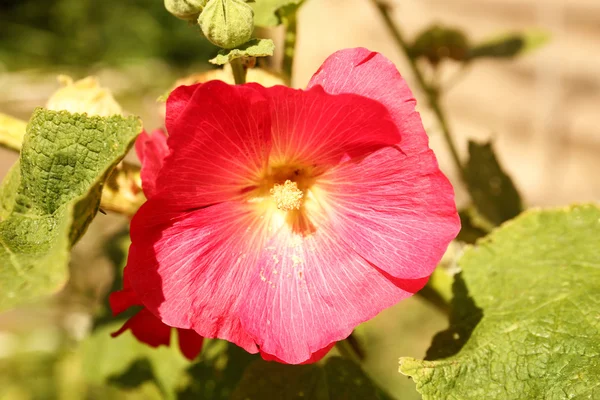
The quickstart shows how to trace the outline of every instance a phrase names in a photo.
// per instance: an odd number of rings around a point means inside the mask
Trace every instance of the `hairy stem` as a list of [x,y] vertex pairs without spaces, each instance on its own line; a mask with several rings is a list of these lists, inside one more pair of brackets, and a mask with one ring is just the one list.
[[242,58],[235,58],[237,59],[233,59],[230,63],[231,65],[234,78],[235,84],[242,84],[246,83],[246,69],[244,65],[243,66],[243,62]]
[[295,52],[297,33],[297,22],[296,11],[288,12],[283,19],[285,28],[284,47],[284,52],[282,64],[282,71],[287,81],[287,83],[291,85],[293,76],[293,63]]
[[391,17],[390,8],[388,5],[384,4],[377,0],[373,0],[393,38],[408,60],[411,68],[416,78],[419,85],[425,94],[429,105],[435,114],[456,167],[460,175],[461,179],[464,179],[464,169],[459,155],[445,115],[440,103],[439,89],[427,83],[422,72],[414,58],[410,54],[410,49],[407,43],[404,39],[401,31]]

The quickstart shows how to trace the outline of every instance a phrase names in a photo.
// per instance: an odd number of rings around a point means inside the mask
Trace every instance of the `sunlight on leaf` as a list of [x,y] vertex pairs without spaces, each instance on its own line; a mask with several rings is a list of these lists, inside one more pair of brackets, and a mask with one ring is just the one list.
[[600,394],[600,305],[600,258],[598,233],[600,229],[600,207],[587,205],[554,210],[530,211],[507,223],[466,251],[459,264],[462,269],[454,284],[454,311],[449,329],[437,335],[427,355],[427,361],[401,357],[400,372],[412,377],[425,400],[454,398],[475,399],[525,398],[530,399],[597,398]]
[[0,226],[0,309],[5,309],[56,292],[67,280],[70,248],[84,232],[95,215],[98,208],[103,183],[113,167],[124,157],[141,129],[140,121],[136,118],[110,117],[89,117],[84,114],[73,114],[37,109],[28,125],[17,170],[13,169],[7,180],[2,186],[0,197],[3,202],[12,200],[12,205],[2,206],[3,219]]

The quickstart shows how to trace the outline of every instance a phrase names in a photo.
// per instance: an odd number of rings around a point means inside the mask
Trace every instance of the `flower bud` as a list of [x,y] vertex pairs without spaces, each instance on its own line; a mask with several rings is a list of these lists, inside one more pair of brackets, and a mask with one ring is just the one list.
[[254,25],[253,19],[254,13],[251,7],[242,0],[209,0],[199,17],[198,22],[203,32],[207,39],[217,46],[228,49],[234,48],[243,44],[250,40],[253,31]]
[[185,20],[193,21],[197,19],[203,8],[209,0],[164,0],[165,7],[170,13],[178,18]]
[[71,113],[86,113],[89,115],[108,116],[116,114],[122,114],[122,108],[116,101],[109,90],[101,87],[95,77],[87,77],[78,81],[74,82],[71,77],[64,75],[59,75],[58,80],[63,87],[57,90],[49,99],[46,105],[47,109],[56,111],[65,110]]

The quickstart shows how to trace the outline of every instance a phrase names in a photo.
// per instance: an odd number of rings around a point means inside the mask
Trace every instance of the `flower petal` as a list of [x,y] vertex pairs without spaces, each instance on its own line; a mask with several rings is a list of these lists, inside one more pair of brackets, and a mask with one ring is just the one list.
[[373,100],[351,94],[337,95],[327,94],[319,86],[307,91],[296,90],[283,86],[260,88],[256,85],[248,85],[256,88],[269,98],[272,124],[271,129],[273,142],[270,157],[271,164],[293,164],[325,166],[338,163],[342,158],[360,156],[386,145],[392,145],[400,142],[400,135],[385,107]]
[[203,341],[203,337],[197,334],[194,330],[186,329],[177,329],[178,332],[179,344],[180,349],[183,355],[190,360],[194,360],[202,350]]
[[453,189],[448,180],[439,169],[432,150],[408,157],[398,149],[391,147],[376,152],[359,162],[346,162],[320,176],[318,187],[324,193],[319,197],[324,200],[332,230],[355,251],[367,260],[394,277],[406,279],[415,279],[429,276],[441,258],[450,242],[460,230],[460,222],[455,206]]
[[306,88],[320,86],[327,92],[332,94],[351,93],[373,99],[386,107],[399,130],[402,139],[400,146],[403,151],[408,154],[422,151],[427,148],[428,140],[419,115],[415,110],[416,101],[411,91],[393,63],[382,55],[364,48],[342,49],[328,57],[320,68],[314,75]]
[[[132,317],[117,331],[110,335],[114,337],[118,336],[128,329],[131,329],[133,334],[138,340],[154,347],[163,344],[168,346],[170,343],[171,327],[165,324],[159,319],[145,308],[142,308],[137,314]],[[123,275],[123,289],[112,293],[109,297],[109,302],[114,315],[120,314],[130,307],[143,305],[137,295],[130,285],[128,277],[130,268],[126,268]],[[194,331],[185,329],[178,329],[179,337],[179,346],[182,353],[185,357],[191,360],[195,359],[202,349],[203,338]]]
[[197,85],[180,85],[169,93],[166,104],[167,112],[165,118],[165,123],[168,133],[171,134],[172,127],[175,126],[177,120],[185,110],[194,94],[197,88]]
[[110,335],[114,337],[118,336],[128,329],[130,329],[133,335],[140,341],[153,347],[157,347],[161,345],[170,346],[171,327],[164,324],[149,311],[145,307],[136,314],[132,317],[117,331]]
[[161,318],[164,323],[178,328],[193,329],[203,337],[226,339],[254,354],[258,351],[254,341],[241,326],[237,311],[244,299],[241,295],[249,276],[255,272],[257,254],[261,248],[265,235],[261,228],[260,215],[244,203],[223,203],[188,212],[179,212],[167,202],[155,197],[144,204],[131,223],[131,244],[127,266],[132,277],[131,284],[145,306]]
[[[312,354],[312,355],[309,359],[305,361],[300,363],[301,365],[310,364],[320,361],[325,355],[327,355],[330,350],[335,346],[336,342],[334,342],[322,349]],[[260,353],[262,358],[266,361],[276,361],[281,363],[285,363],[284,361],[270,354],[261,351]]]
[[158,129],[149,134],[143,131],[138,137],[135,143],[135,147],[136,153],[142,165],[141,170],[142,187],[147,199],[155,195],[156,180],[158,173],[162,167],[165,158],[169,152],[166,135],[162,130]]
[[176,88],[169,98],[167,105],[167,126],[169,137],[167,142],[170,152],[156,181],[160,192],[167,193],[174,201],[171,205],[180,210],[202,207],[211,204],[234,199],[242,195],[245,190],[254,186],[266,167],[270,145],[270,118],[267,100],[256,90],[247,86],[232,86],[219,81],[212,81],[207,83]]
[[125,288],[121,290],[111,293],[109,297],[109,301],[111,309],[114,315],[120,314],[129,308],[136,305],[142,305],[134,291],[130,288]]
[[316,230],[312,235],[304,236],[295,233],[285,224],[266,246],[259,261],[260,271],[250,275],[245,287],[249,288],[240,309],[243,327],[255,338],[262,351],[285,363],[296,364],[305,362],[322,349],[348,336],[356,325],[373,317],[382,310],[413,294],[425,285],[427,278],[416,280],[401,280],[392,278],[369,263],[353,251],[326,222],[326,215],[312,208],[311,214]]

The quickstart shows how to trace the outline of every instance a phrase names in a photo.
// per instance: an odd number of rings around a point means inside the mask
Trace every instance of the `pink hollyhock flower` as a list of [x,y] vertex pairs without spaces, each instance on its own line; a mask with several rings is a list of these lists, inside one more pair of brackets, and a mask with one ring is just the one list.
[[[147,198],[151,198],[155,192],[155,181],[164,159],[169,152],[166,142],[166,135],[160,130],[155,130],[151,136],[144,132],[137,139],[135,145],[136,152],[142,164],[141,173],[143,190]],[[111,335],[115,337],[130,329],[133,335],[140,341],[154,347],[162,345],[170,346],[171,328],[144,307],[140,311],[132,317],[117,331]],[[109,298],[111,309],[116,316],[133,306],[144,306],[129,284],[128,269],[124,270],[124,285],[123,290],[112,293]],[[203,338],[192,329],[177,329],[180,349],[184,356],[193,361],[202,349]]]
[[126,274],[134,294],[150,313],[169,326],[196,331],[200,336],[227,339],[252,353],[261,352],[265,358],[290,363],[314,362],[336,342],[348,336],[355,326],[421,289],[460,227],[452,187],[439,169],[408,87],[392,63],[383,56],[364,49],[348,49],[332,54],[314,76],[305,91],[279,86],[268,88],[255,84],[232,86],[219,81],[176,88],[168,98],[166,121],[169,154],[157,174],[150,198],[132,219],[130,249]]

